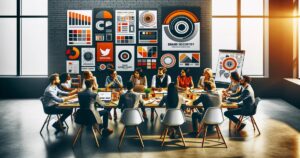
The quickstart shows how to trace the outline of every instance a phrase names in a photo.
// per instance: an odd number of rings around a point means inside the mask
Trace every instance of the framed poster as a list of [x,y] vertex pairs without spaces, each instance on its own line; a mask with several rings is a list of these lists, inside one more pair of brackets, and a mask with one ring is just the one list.
[[134,71],[135,55],[135,47],[133,46],[116,46],[116,51],[115,55],[116,63],[115,65],[116,71]]
[[157,58],[158,56],[158,50],[157,46],[137,46],[137,58]]
[[67,60],[66,63],[66,72],[72,74],[79,74],[79,61],[77,60]]
[[155,30],[149,30],[145,31],[139,31],[139,43],[143,43],[150,44],[158,43],[158,32]]
[[67,45],[70,46],[75,45],[77,46],[92,45],[92,10],[68,10],[67,13]]
[[180,8],[176,7],[177,8],[169,7],[163,7],[162,10],[162,50],[165,51],[200,51],[200,8],[196,7],[184,7]]
[[114,29],[113,20],[113,11],[110,9],[99,9],[97,8],[93,10],[94,14],[94,34],[95,38],[94,38],[96,42],[103,41],[112,42],[113,40],[113,27]]
[[81,51],[82,52],[81,55],[81,66],[95,66],[95,48],[82,48]]
[[157,27],[157,10],[139,10],[139,29],[156,29]]
[[179,53],[179,67],[200,67],[200,53]]
[[219,57],[217,65],[215,80],[215,81],[228,83],[232,82],[230,80],[230,73],[236,71],[241,75],[242,73],[242,69],[245,55],[245,51],[243,50],[219,50]]
[[115,13],[115,34],[116,32],[115,39],[115,43],[118,44],[135,44],[136,42],[136,10],[116,10]]
[[96,43],[97,47],[96,45],[97,51],[97,62],[113,62],[114,50],[113,43],[111,42],[98,42]]

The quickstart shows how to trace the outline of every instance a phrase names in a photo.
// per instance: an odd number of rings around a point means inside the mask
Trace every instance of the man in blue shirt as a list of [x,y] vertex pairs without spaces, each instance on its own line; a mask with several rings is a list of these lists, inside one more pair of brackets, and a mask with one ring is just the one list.
[[123,86],[122,77],[116,74],[118,73],[114,70],[114,69],[110,69],[109,72],[109,76],[106,77],[105,87],[108,88],[123,88]]
[[[42,99],[42,101],[45,111],[47,111],[47,113],[56,114],[62,114],[62,118],[61,116],[59,120],[52,125],[57,131],[63,130],[61,129],[58,121],[63,122],[64,122],[67,117],[71,115],[72,111],[72,109],[68,109],[64,108],[63,109],[58,107],[58,103],[62,103],[62,102],[70,100],[76,97],[77,96],[72,94],[77,93],[77,91],[75,91],[71,93],[60,90],[60,89],[56,86],[60,84],[59,74],[55,73],[56,74],[52,74],[49,78],[50,83],[46,89],[45,90]],[[64,96],[65,97],[60,97],[60,96]]]

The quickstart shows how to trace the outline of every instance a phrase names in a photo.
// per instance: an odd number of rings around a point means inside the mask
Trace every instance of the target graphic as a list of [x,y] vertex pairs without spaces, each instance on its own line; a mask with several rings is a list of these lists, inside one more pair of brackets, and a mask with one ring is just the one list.
[[161,58],[161,65],[167,68],[169,68],[173,67],[176,63],[176,59],[174,55],[170,54],[164,54]]
[[132,56],[131,52],[127,51],[129,50],[124,50],[122,51],[118,54],[118,56],[119,60],[123,62],[129,62],[131,60]]
[[99,71],[100,70],[102,71],[106,69],[106,65],[105,64],[101,64],[99,67]]
[[86,52],[84,55],[84,59],[88,61],[91,61],[93,58],[93,54],[90,52]]
[[73,60],[75,60],[79,58],[80,52],[78,48],[77,47],[73,47],[68,49],[67,48],[66,54],[68,57],[68,59]]
[[[163,50],[170,51],[168,50],[185,51],[199,51],[200,49],[200,25],[199,18],[195,15],[198,15],[201,13],[194,9],[192,9],[174,10],[168,13],[163,8],[163,11],[161,11],[167,15],[164,18],[162,29],[162,44]],[[171,9],[165,9],[168,10],[173,10]]]
[[139,28],[146,29],[152,29],[157,28],[157,11],[155,10],[140,10],[139,13]]
[[132,71],[134,70],[135,58],[135,53],[134,55],[135,50],[135,46],[116,46],[116,52],[115,57],[116,61],[115,65],[116,71]]
[[229,57],[228,57],[224,59],[223,62],[223,68],[228,71],[232,71],[236,70],[236,69],[238,65],[238,64],[235,58]]

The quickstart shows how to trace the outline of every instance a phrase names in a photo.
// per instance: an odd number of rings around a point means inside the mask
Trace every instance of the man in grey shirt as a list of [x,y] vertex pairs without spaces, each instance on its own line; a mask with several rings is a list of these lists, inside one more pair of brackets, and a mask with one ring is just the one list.
[[[58,105],[58,103],[63,103],[61,102],[67,101],[76,97],[77,96],[72,94],[77,93],[77,91],[75,91],[72,93],[66,92],[61,90],[56,86],[60,84],[59,74],[55,73],[55,74],[50,75],[49,79],[50,83],[46,89],[45,90],[43,95],[41,99],[46,113],[57,114],[62,114],[62,118],[61,116],[59,122],[64,122],[67,117],[71,115],[72,111],[72,109],[63,108],[59,108]],[[57,122],[56,122],[52,125],[57,131],[62,130],[60,127],[58,120]],[[64,96],[66,97],[60,97],[60,95]]]
[[132,82],[130,81],[128,81],[126,85],[127,89],[128,89],[127,92],[121,95],[120,98],[119,102],[117,107],[122,111],[127,108],[136,108],[141,107],[141,109],[143,112],[143,116],[146,120],[146,116],[147,117],[145,112],[144,103],[139,94],[133,92],[133,88],[134,86]]
[[[196,135],[198,131],[198,122],[199,124],[202,120],[203,116],[208,108],[211,107],[220,107],[222,102],[222,97],[220,93],[214,89],[212,88],[214,87],[212,82],[208,81],[210,82],[204,82],[204,89],[206,92],[207,93],[202,93],[197,100],[194,101],[193,104],[195,106],[202,102],[204,109],[204,111],[199,112],[195,112],[192,114],[192,118],[193,130],[192,135]],[[208,126],[209,129],[211,130],[212,127]]]

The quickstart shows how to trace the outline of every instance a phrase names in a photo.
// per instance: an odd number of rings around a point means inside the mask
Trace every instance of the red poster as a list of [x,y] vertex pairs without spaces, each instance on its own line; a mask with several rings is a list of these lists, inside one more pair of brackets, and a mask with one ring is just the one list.
[[111,42],[97,42],[97,62],[113,62],[113,55],[114,57],[113,50],[113,43]]

